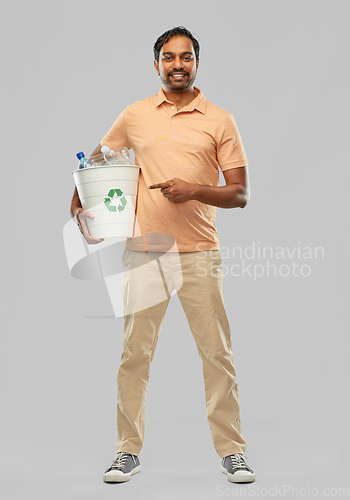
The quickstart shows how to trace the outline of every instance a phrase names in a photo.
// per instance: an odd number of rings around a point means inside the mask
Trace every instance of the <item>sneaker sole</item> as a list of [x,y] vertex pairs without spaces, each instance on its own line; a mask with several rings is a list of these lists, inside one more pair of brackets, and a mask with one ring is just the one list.
[[132,475],[133,475],[141,471],[141,467],[140,465],[136,467],[129,473],[125,474],[121,473],[122,472],[117,473],[117,471],[113,472],[112,471],[108,473],[103,475],[103,481],[109,483],[125,482],[130,480]]
[[241,483],[254,482],[256,477],[255,478],[255,473],[251,473],[247,471],[238,471],[233,474],[228,473],[228,472],[222,465],[221,468],[222,472],[226,474],[230,482],[239,483]]

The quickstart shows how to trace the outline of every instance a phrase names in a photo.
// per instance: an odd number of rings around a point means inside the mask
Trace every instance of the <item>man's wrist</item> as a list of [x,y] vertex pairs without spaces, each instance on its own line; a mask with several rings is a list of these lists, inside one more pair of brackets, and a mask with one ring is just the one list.
[[192,184],[191,195],[190,193],[191,198],[189,199],[193,200],[197,200],[198,202],[198,198],[200,195],[201,189],[201,185],[199,184]]

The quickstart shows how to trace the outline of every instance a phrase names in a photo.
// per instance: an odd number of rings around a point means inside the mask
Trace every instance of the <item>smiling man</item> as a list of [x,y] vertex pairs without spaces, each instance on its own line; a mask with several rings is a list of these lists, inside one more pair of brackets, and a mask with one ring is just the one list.
[[[106,482],[128,481],[140,468],[139,454],[144,442],[145,412],[145,398],[151,365],[159,333],[172,291],[169,286],[176,290],[193,334],[203,366],[207,415],[215,449],[221,458],[221,469],[231,482],[251,482],[255,480],[255,474],[245,461],[246,444],[241,430],[239,395],[233,358],[230,328],[223,300],[223,275],[219,240],[215,224],[216,208],[244,208],[249,200],[248,164],[239,132],[232,114],[206,100],[202,92],[194,84],[199,64],[199,42],[185,27],[178,27],[166,32],[157,39],[154,46],[154,67],[163,84],[158,94],[129,105],[119,116],[93,153],[99,153],[103,144],[115,149],[124,146],[135,151],[135,163],[141,166],[136,214],[138,223],[133,238],[126,240],[122,267],[126,271],[140,267],[143,263],[162,260],[162,266],[172,271],[172,278],[163,280],[167,293],[165,298],[154,305],[133,311],[130,305],[156,294],[160,285],[150,274],[143,280],[129,278],[124,282],[123,294],[125,309],[123,348],[118,376],[117,425],[118,429],[117,456],[102,478]],[[88,234],[85,218],[94,216],[83,211],[76,189],[71,204],[72,214],[78,216],[84,236],[89,244],[97,244],[100,240]],[[225,186],[219,186],[219,167],[224,174]],[[191,450],[191,443],[186,443],[186,448],[195,455],[196,450]],[[181,273],[181,287],[176,284]]]

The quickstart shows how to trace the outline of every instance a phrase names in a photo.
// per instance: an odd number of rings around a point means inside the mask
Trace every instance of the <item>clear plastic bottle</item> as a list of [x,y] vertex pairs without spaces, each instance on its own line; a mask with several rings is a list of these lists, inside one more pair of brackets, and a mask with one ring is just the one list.
[[92,167],[93,164],[92,164],[91,160],[87,159],[82,151],[76,154],[76,155],[79,160],[79,169],[90,167]]

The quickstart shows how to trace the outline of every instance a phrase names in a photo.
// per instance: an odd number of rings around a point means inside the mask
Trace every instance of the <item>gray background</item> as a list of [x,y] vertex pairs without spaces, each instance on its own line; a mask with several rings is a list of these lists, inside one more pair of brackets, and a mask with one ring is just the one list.
[[[2,21],[3,72],[2,90],[2,280],[3,284],[1,354],[1,489],[6,499],[93,499],[116,498],[169,499],[211,499],[223,496],[263,495],[292,497],[287,488],[316,488],[320,496],[324,487],[348,487],[349,461],[348,347],[349,343],[348,286],[349,279],[348,238],[349,132],[348,1],[213,1],[143,2],[81,1],[33,2],[8,3]],[[77,150],[89,155],[126,105],[159,92],[160,82],[153,67],[152,45],[162,32],[181,24],[198,35],[201,48],[199,71],[195,84],[209,100],[234,114],[249,161],[251,200],[245,210],[217,210],[217,226],[222,247],[247,249],[253,245],[289,248],[323,247],[324,257],[271,259],[286,274],[294,262],[311,268],[310,276],[225,276],[225,299],[232,330],[235,363],[241,397],[241,416],[249,463],[258,473],[254,485],[234,485],[220,472],[220,460],[214,449],[206,416],[201,361],[177,295],[170,302],[152,365],[146,408],[146,440],[141,455],[142,472],[123,485],[104,485],[101,475],[115,456],[116,379],[121,350],[123,319],[115,319],[104,282],[80,281],[70,277],[61,233],[68,220]],[[245,264],[267,266],[267,259],[255,258]],[[224,265],[244,264],[230,254]]]

